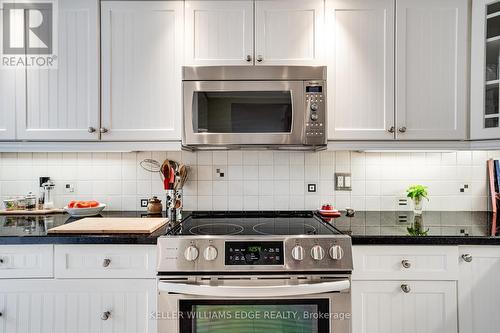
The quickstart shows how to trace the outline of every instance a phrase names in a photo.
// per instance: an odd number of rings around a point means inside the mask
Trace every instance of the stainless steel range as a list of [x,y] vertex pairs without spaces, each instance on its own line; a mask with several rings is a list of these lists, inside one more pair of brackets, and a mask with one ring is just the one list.
[[350,279],[352,268],[351,239],[311,212],[195,212],[179,224],[170,228],[166,236],[160,237],[158,241],[159,313],[159,332],[179,332],[183,333],[206,332],[222,333],[227,332],[256,332],[262,329],[275,333],[311,332],[326,333],[350,333],[350,316],[351,308]]

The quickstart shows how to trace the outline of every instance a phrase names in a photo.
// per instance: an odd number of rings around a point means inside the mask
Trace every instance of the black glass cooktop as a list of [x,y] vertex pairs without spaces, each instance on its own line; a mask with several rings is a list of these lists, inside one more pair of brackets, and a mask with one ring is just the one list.
[[337,229],[322,220],[312,212],[308,211],[257,211],[237,212],[233,211],[231,212],[193,212],[180,223],[168,229],[167,235],[323,235],[342,234]]

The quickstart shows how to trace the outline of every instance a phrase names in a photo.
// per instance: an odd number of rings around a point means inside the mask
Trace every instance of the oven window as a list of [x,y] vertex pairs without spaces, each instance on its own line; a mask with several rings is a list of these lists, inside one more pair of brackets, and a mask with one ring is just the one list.
[[180,320],[180,333],[261,333],[265,332],[282,333],[329,333],[329,320],[328,315],[329,299],[284,299],[282,300],[180,300],[179,308],[181,313]]
[[200,92],[194,92],[193,107],[193,125],[195,133],[287,133],[291,132],[292,120],[292,97],[290,91],[248,91]]

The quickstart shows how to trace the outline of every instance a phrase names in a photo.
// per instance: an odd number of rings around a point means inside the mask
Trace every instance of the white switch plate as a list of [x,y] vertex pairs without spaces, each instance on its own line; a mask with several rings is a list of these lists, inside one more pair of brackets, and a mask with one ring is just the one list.
[[352,178],[350,173],[335,173],[335,190],[338,191],[350,191],[352,190],[351,183]]

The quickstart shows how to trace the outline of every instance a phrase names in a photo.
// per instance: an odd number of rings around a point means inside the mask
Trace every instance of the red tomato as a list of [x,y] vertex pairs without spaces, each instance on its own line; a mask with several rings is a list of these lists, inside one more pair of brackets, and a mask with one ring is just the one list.
[[99,206],[99,202],[95,201],[88,201],[88,203],[92,208],[97,207]]
[[74,208],[74,207],[77,202],[78,201],[70,201],[68,204],[68,208]]
[[90,206],[89,202],[85,201],[80,201],[75,204],[75,208],[90,208]]

